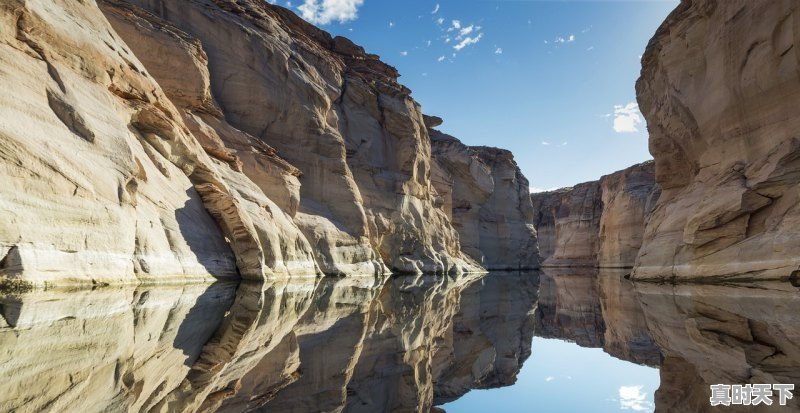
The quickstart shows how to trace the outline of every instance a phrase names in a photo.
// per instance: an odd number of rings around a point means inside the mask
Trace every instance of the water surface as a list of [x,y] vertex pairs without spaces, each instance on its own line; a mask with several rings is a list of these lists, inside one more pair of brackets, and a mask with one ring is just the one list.
[[451,277],[365,277],[286,280],[263,283],[36,291],[0,296],[0,411],[26,412],[155,411],[262,411],[291,412],[342,411],[360,412],[445,410],[454,412],[501,411],[583,412],[640,411],[800,411],[796,397],[788,407],[711,409],[708,405],[708,383],[800,383],[800,303],[796,287],[782,283],[741,286],[675,286],[631,283],[619,273],[581,269],[553,269],[538,273],[497,273]]

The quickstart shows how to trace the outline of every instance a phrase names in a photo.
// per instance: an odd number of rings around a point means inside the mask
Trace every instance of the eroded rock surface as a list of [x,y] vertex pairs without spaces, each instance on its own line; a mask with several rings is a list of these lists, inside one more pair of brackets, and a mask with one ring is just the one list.
[[656,181],[664,189],[646,230],[634,277],[640,279],[671,279],[774,278],[787,277],[800,268],[800,156],[800,141],[797,136],[800,119],[796,104],[800,99],[800,72],[798,68],[798,3],[791,1],[756,2],[698,0],[683,1],[658,29],[642,58],[642,73],[637,85],[637,98],[650,132],[650,150],[656,162]]
[[[419,105],[410,96],[410,91],[397,82],[398,72],[345,38],[335,38],[300,19],[289,10],[254,0],[197,0],[178,2],[154,0],[129,0],[195,39],[207,58],[210,92],[218,112],[204,115],[202,110],[190,109],[190,116],[200,130],[227,124],[241,136],[211,138],[213,152],[236,157],[242,168],[268,194],[291,194],[279,203],[312,245],[318,265],[326,274],[383,273],[387,268],[397,272],[420,273],[424,272],[455,273],[478,269],[473,260],[461,253],[457,235],[441,208],[433,207],[434,191],[430,182],[431,148]],[[277,174],[264,173],[264,164],[274,163],[269,154],[252,153],[274,148],[290,165],[272,166]],[[160,60],[157,56],[149,61],[157,66]],[[301,186],[296,197],[297,177]]]
[[[439,196],[441,204],[458,232],[463,251],[488,270],[524,270],[538,268],[538,252],[536,231],[533,226],[533,213],[528,182],[516,164],[510,151],[495,148],[468,146],[451,136],[430,127],[429,132],[434,156],[432,180]],[[428,124],[437,123],[429,119]]]

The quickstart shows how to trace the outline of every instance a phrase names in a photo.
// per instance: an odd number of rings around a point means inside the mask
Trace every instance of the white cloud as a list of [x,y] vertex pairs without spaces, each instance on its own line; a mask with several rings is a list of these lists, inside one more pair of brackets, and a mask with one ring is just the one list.
[[478,43],[481,39],[484,33],[480,33],[476,36],[472,37],[466,37],[459,43],[453,46],[455,50],[459,51],[468,46],[472,44],[474,44]]
[[555,380],[555,377],[551,376],[549,376],[545,378],[545,381],[548,382]]
[[460,39],[472,33],[474,29],[474,27],[475,26],[471,25],[460,29],[457,39]]
[[654,408],[654,404],[646,399],[647,395],[642,391],[643,385],[639,385],[637,386],[621,386],[619,389],[619,394],[620,410],[632,410],[640,412],[652,412]]
[[390,21],[388,25],[390,27],[388,28],[392,28],[394,27],[394,23]]
[[499,47],[496,48],[494,53],[498,55],[503,53],[503,49]]
[[[556,43],[561,44],[573,42],[576,40],[576,36],[573,34],[571,34],[565,38],[560,36],[555,38],[554,43]],[[547,41],[544,42],[547,43]]]
[[542,141],[541,144],[546,146],[549,145],[550,145],[550,143],[546,141]]
[[452,27],[455,29],[460,29],[461,27],[461,22],[458,20],[453,20],[452,23]]
[[408,55],[408,51],[401,51],[400,54],[402,56],[406,56]]
[[642,124],[642,118],[638,106],[635,102],[630,102],[625,105],[615,105],[613,115],[614,118],[613,123],[613,128],[615,132],[622,133],[628,133],[639,132],[638,126]]
[[434,10],[430,13],[432,14],[436,14],[440,9],[440,4],[437,3],[435,6]]
[[438,25],[442,25],[444,22],[444,18],[441,18],[441,17],[437,19],[436,22]]
[[432,42],[431,40],[427,40],[427,41],[426,43],[428,47],[430,47],[432,43]]
[[441,56],[437,59],[438,62],[442,62],[447,58],[443,55]]
[[593,45],[592,47],[591,45],[588,49],[587,47],[587,51],[590,51],[594,49]]
[[303,4],[298,7],[302,18],[310,22],[316,24],[325,25],[335,21],[342,23],[357,19],[358,8],[364,3],[364,0],[304,0]]

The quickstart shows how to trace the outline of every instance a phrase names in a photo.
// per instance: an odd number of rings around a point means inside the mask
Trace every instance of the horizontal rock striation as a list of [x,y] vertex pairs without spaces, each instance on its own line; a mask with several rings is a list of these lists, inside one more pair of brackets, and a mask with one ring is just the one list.
[[660,192],[654,180],[654,165],[652,161],[636,165],[603,177],[598,181],[587,182],[568,188],[532,194],[535,224],[539,237],[540,254],[544,266],[554,267],[563,266],[593,266],[613,268],[629,268],[633,266],[641,244],[647,219]]
[[643,55],[641,76],[637,83],[637,98],[650,132],[650,150],[655,159],[656,179],[663,192],[652,214],[633,276],[638,279],[668,279],[679,280],[789,277],[800,269],[800,142],[797,135],[800,119],[796,104],[800,99],[800,76],[798,54],[798,3],[791,1],[757,2],[697,0],[682,2],[661,25]]
[[[432,180],[439,196],[439,201],[459,234],[462,250],[488,270],[521,270],[538,268],[538,252],[536,231],[533,226],[533,214],[528,181],[522,174],[515,161],[511,152],[497,148],[468,146],[451,136],[430,127],[429,131],[434,159]],[[429,125],[435,124],[434,118],[426,118]]]

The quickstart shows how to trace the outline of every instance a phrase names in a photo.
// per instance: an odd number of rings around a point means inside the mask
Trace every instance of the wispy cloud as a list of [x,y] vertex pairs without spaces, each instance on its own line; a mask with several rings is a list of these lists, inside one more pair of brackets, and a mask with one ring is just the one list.
[[615,105],[613,114],[608,114],[605,116],[613,116],[613,128],[615,132],[622,133],[630,133],[639,132],[639,127],[642,123],[642,117],[637,103],[633,102],[630,102],[625,105]]
[[406,56],[408,55],[408,51],[401,51],[400,54],[402,56]]
[[342,23],[357,19],[358,15],[358,8],[363,5],[364,0],[321,0],[304,0],[303,4],[298,7],[301,17],[310,22],[316,24],[325,25],[335,21]]
[[441,56],[437,59],[438,62],[442,62],[447,58],[443,55]]
[[546,146],[550,145],[550,143],[546,141],[542,141],[541,144],[542,145]]
[[442,25],[443,24],[445,19],[440,17],[440,18],[437,19],[436,22],[438,25]]
[[652,412],[654,408],[653,403],[647,400],[646,401],[647,395],[642,391],[643,387],[642,385],[637,385],[633,386],[621,386],[619,389],[619,394],[620,410],[633,410],[639,412]]
[[391,20],[388,24],[389,28],[393,28],[394,26],[394,22],[391,22]]
[[496,48],[494,53],[497,55],[503,54],[503,49],[499,47]]
[[555,380],[555,377],[553,376],[549,376],[545,378],[545,381],[548,382]]
[[477,36],[471,37],[466,37],[457,44],[452,47],[457,51],[459,51],[468,46],[479,42],[483,36],[483,33],[479,33]]
[[435,6],[434,10],[430,13],[433,14],[437,14],[440,9],[440,4],[437,3]]
[[554,41],[554,43],[561,44],[574,42],[576,40],[576,36],[573,34],[571,34],[566,37],[560,37],[562,36],[557,37]]

